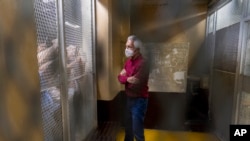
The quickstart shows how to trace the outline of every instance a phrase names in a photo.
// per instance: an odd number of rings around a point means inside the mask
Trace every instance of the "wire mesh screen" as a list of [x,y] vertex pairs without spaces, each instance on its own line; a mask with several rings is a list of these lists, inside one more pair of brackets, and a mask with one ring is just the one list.
[[84,75],[85,71],[86,57],[86,52],[83,52],[82,49],[83,36],[82,35],[83,30],[82,29],[82,20],[81,5],[81,1],[79,0],[65,0],[64,6],[65,5],[64,11],[65,21],[65,26],[66,46],[67,56],[68,66],[67,64],[68,70],[68,76],[70,80],[73,80],[78,78]]
[[220,30],[216,32],[215,46],[214,63],[214,68],[217,69],[221,70],[235,73],[236,71],[237,60],[238,48],[239,34],[240,28],[240,24],[238,23],[231,26]]
[[94,105],[95,105],[93,90],[92,53],[93,50],[92,45],[92,9],[91,0],[64,0],[64,10],[66,47],[67,57],[67,68],[69,85],[68,86],[69,110],[71,137],[70,135],[71,140],[83,140],[87,135],[94,127],[95,115]]
[[[96,106],[93,83],[93,67],[92,63],[93,51],[92,41],[93,43],[92,18],[92,0],[64,0],[64,22],[65,40],[67,66],[68,86],[68,99],[69,113],[66,113],[70,120],[70,135],[71,140],[83,140],[87,135],[96,125],[96,115],[95,104]],[[38,42],[37,54],[39,66],[39,71],[41,87],[41,93],[42,113],[45,141],[61,141],[63,136],[62,121],[62,107],[60,103],[61,99],[60,98],[61,93],[60,88],[59,61],[58,32],[58,28],[56,0],[34,0],[35,19],[37,31],[37,44]]]
[[60,101],[59,77],[59,71],[58,73],[59,63],[58,45],[57,34],[58,34],[57,29],[57,15],[56,0],[34,0],[34,5],[35,17],[37,33],[37,40],[38,46],[37,51],[37,55],[39,67],[39,71],[41,88],[41,100],[42,114],[44,134],[45,141],[62,141],[62,111]]
[[37,58],[38,56],[39,71],[40,75],[44,78],[41,81],[41,86],[43,90],[52,86],[58,85],[59,84],[58,73],[58,51],[57,30],[57,22],[56,5],[55,1],[48,1],[44,2],[44,0],[35,0],[34,3],[35,17],[37,32],[38,51]]

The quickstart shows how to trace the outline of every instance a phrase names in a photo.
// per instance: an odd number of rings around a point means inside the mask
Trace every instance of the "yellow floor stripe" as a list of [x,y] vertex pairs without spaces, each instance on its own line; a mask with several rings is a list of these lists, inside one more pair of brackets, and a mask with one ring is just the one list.
[[[183,132],[167,131],[159,130],[145,129],[145,137],[146,141],[220,141],[214,135],[205,133],[191,132]],[[116,141],[123,141],[124,139],[124,131],[122,128],[118,133]]]

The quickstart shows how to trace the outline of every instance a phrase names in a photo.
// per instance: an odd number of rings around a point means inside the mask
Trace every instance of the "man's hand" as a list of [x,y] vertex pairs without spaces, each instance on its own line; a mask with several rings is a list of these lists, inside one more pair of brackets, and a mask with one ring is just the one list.
[[120,73],[120,75],[125,76],[126,74],[126,70],[124,68]]
[[132,84],[138,84],[139,83],[139,79],[138,79],[133,76],[129,77],[128,77],[127,81]]

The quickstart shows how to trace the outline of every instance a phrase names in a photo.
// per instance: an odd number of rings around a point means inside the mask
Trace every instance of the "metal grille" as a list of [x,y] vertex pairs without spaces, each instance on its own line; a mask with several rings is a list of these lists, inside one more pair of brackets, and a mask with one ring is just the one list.
[[68,65],[68,76],[71,81],[75,79],[79,79],[79,77],[83,76],[85,72],[86,56],[86,52],[82,51],[83,46],[82,44],[83,40],[82,31],[83,33],[82,22],[81,2],[80,0],[66,0],[64,4],[65,23],[65,27],[66,45]]
[[[82,49],[82,28],[81,7],[81,1],[79,0],[64,0],[64,4],[65,34],[65,38],[67,58],[67,64],[69,84],[68,89],[69,89],[68,94],[69,111],[70,123],[70,131],[71,137],[70,135],[71,140],[75,140],[76,126],[75,122],[76,124],[77,114],[75,108],[81,108],[79,107],[74,107],[74,102],[78,103],[77,106],[80,106],[78,101],[81,99],[81,93],[79,87],[79,80],[83,77],[85,70],[84,66],[85,68],[86,57],[84,57],[84,53],[82,53],[80,49],[81,47]],[[76,97],[78,97],[75,101],[72,99]],[[80,53],[81,52],[81,56]]]
[[59,75],[59,61],[57,34],[58,34],[57,29],[57,16],[56,12],[57,12],[56,4],[55,0],[34,0],[34,5],[35,17],[37,33],[37,40],[38,46],[37,51],[37,55],[39,67],[39,71],[41,88],[41,100],[42,114],[44,134],[45,141],[62,141],[62,111],[60,103]]
[[217,69],[225,71],[234,72],[236,71],[237,59],[238,46],[239,36],[240,25],[239,23],[226,28],[222,29],[216,32],[215,54],[214,57],[214,68]]
[[250,117],[249,119],[250,115],[250,93],[244,91],[242,92],[241,93],[241,100],[240,98],[241,103],[239,109],[240,113],[239,111],[239,124],[249,124],[250,122]]
[[[69,113],[64,113],[69,116],[70,134],[70,140],[83,140],[87,135],[96,125],[96,120],[95,99],[93,83],[93,67],[92,62],[93,50],[92,41],[93,43],[92,18],[92,0],[64,0],[64,17],[65,21],[64,25],[65,35],[65,42],[67,61],[68,87],[68,99]],[[59,88],[60,85],[59,80],[59,50],[58,44],[57,9],[55,0],[35,0],[34,3],[35,17],[37,32],[38,51],[39,71],[41,82],[41,93],[42,111],[44,132],[45,140],[48,141],[55,140],[62,141],[62,108],[60,104],[61,99],[60,98],[61,92]]]
[[58,85],[59,83],[58,75],[58,71],[57,67],[59,63],[58,60],[58,51],[57,30],[57,23],[56,6],[55,2],[51,0],[49,1],[43,2],[46,0],[35,0],[34,2],[35,18],[37,31],[38,53],[39,72],[42,78],[41,81],[41,89],[44,90],[52,86]]
[[93,50],[92,45],[92,9],[91,0],[64,0],[65,31],[66,45],[67,58],[68,78],[69,83],[68,90],[69,106],[70,128],[70,136],[71,140],[83,140],[87,135],[94,127],[95,121],[95,116],[96,112],[94,107],[95,103],[93,89],[92,54]]
[[243,10],[243,6],[244,6],[242,1],[238,0],[232,0],[231,2],[227,4],[219,10],[218,9],[217,17],[217,21],[216,30],[220,30],[221,29],[232,25],[236,23],[240,22],[242,16]]

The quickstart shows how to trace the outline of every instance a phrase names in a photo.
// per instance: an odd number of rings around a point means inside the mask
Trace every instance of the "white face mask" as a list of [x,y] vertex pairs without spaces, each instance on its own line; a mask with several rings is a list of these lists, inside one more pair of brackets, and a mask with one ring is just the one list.
[[126,47],[125,52],[126,57],[132,57],[134,53],[135,52],[131,49],[127,48]]

